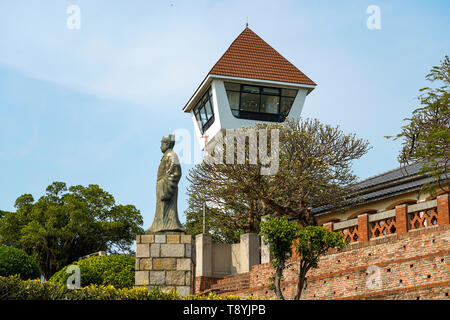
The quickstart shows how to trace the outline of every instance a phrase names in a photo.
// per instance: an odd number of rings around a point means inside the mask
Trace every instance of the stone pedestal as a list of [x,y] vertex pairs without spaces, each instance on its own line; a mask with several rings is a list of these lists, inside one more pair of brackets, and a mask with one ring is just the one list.
[[164,234],[138,235],[136,239],[136,252],[135,287],[144,287],[151,289],[156,286],[161,287],[161,291],[169,291],[174,289],[182,296],[186,296],[193,293],[193,249],[192,236],[182,233]]

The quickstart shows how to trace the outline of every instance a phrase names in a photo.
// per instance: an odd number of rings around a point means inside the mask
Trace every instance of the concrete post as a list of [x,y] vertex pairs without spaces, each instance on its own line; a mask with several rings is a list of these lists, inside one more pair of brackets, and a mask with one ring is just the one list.
[[252,266],[255,265],[260,264],[260,238],[257,234],[253,233],[250,233],[241,235],[240,242],[240,254],[241,258],[240,267],[240,272],[242,273],[250,271]]
[[196,251],[196,276],[199,277],[201,276],[210,277],[212,276],[212,236],[205,234],[198,234],[195,239]]
[[[271,261],[273,258],[273,256],[270,250],[270,244],[265,244],[262,236],[261,241],[261,263],[266,263],[271,262]],[[268,218],[266,217],[271,217],[271,215],[266,215],[261,218],[261,221],[264,221]]]

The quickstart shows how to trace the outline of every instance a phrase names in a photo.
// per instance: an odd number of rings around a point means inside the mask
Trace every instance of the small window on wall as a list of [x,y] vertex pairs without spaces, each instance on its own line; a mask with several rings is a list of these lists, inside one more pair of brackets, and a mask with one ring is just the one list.
[[202,134],[211,126],[214,121],[214,113],[213,111],[211,89],[208,89],[204,95],[199,101],[193,111],[197,121],[199,127]]
[[276,122],[283,122],[289,113],[298,90],[294,89],[286,89],[239,84],[237,83],[225,82],[225,87],[232,114],[237,118]]

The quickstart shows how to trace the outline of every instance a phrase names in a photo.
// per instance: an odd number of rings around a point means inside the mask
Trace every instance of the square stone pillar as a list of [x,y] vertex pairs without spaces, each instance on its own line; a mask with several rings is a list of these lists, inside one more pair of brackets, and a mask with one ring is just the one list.
[[270,244],[264,244],[264,243],[261,238],[261,264],[271,262],[273,258],[272,252],[270,250]]
[[145,287],[149,289],[159,285],[163,291],[169,291],[174,289],[182,296],[186,296],[193,293],[193,285],[192,281],[193,273],[193,251],[192,236],[181,233],[168,234],[138,235],[136,239],[136,251],[135,284],[136,287]]
[[[265,244],[263,240],[263,237],[261,237],[261,264],[271,262],[273,258],[273,256],[270,249],[270,244]],[[271,215],[266,215],[261,218],[261,221],[265,221],[267,218],[273,216]]]
[[255,265],[260,264],[260,239],[259,234],[251,233],[241,235],[240,240],[240,272],[242,273],[250,271],[252,266]]
[[212,236],[205,234],[197,234],[195,240],[196,250],[196,277],[211,277],[213,273],[212,266]]

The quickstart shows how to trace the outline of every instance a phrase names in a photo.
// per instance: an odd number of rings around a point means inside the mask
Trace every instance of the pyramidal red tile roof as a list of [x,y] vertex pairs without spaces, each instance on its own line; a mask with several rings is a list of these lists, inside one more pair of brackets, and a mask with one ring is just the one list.
[[280,54],[249,28],[247,26],[243,31],[233,42],[223,55],[212,68],[209,74],[243,78],[247,78],[285,82],[299,84],[316,85],[313,81]]

